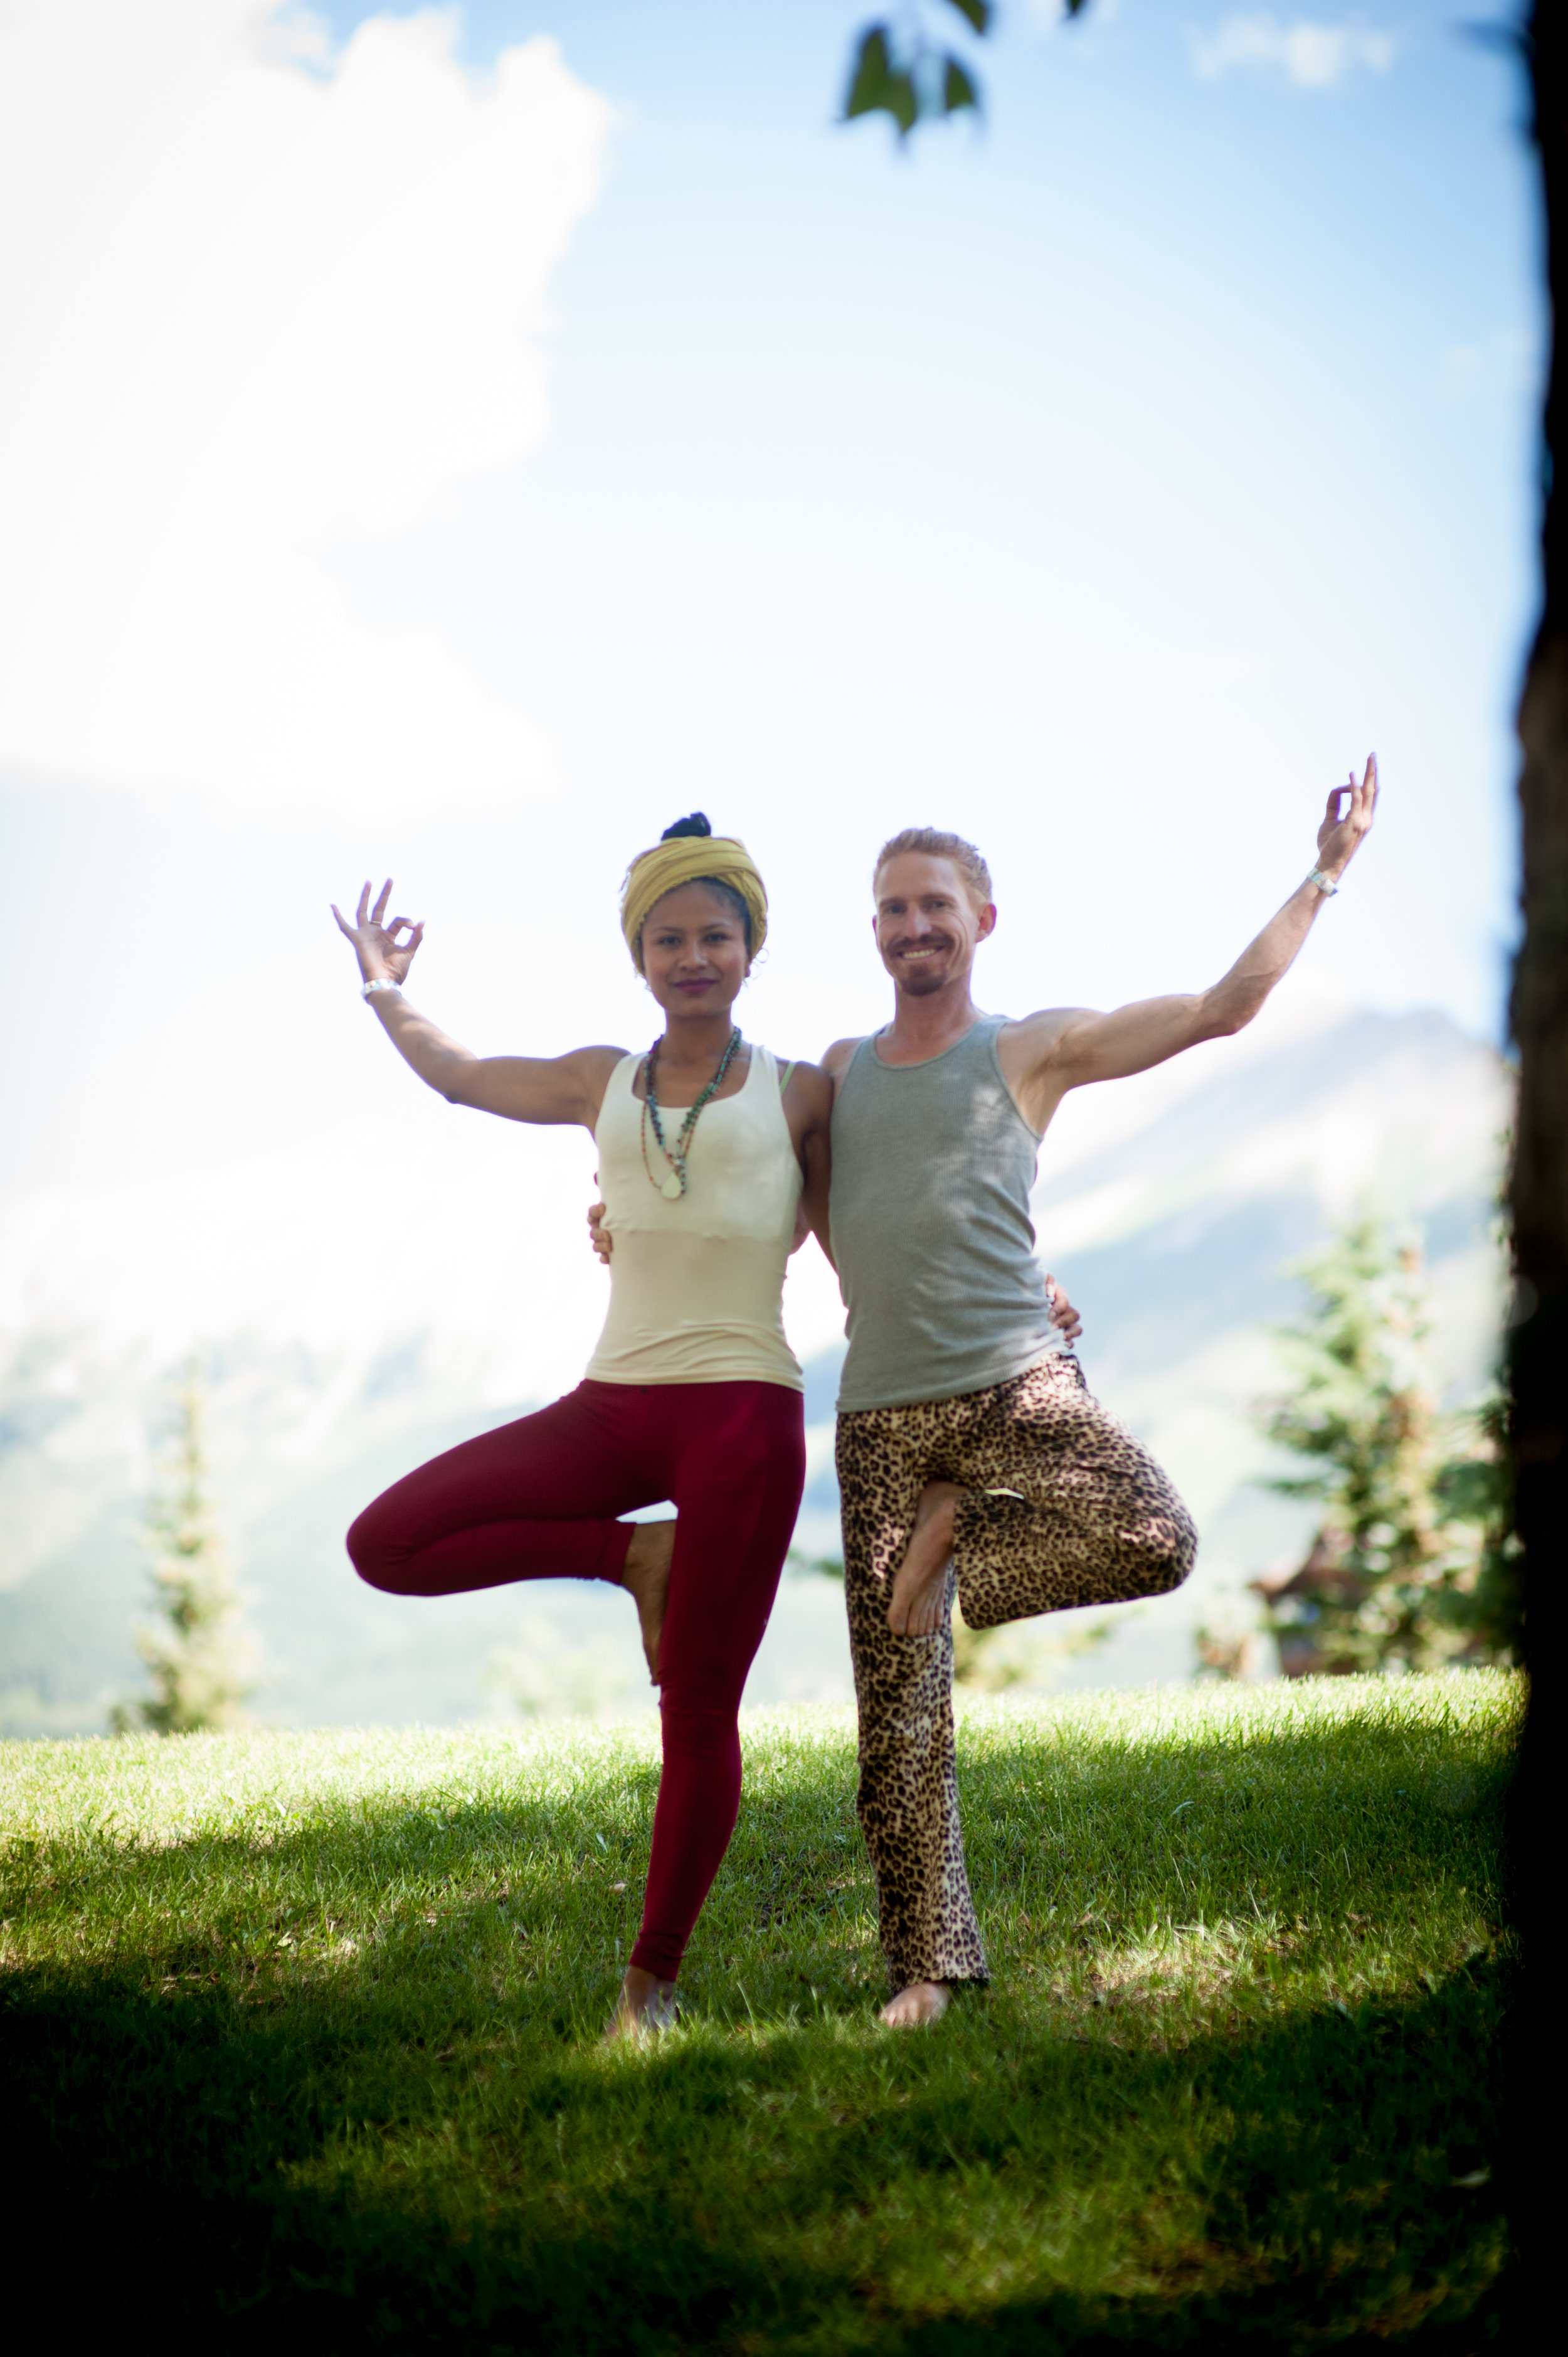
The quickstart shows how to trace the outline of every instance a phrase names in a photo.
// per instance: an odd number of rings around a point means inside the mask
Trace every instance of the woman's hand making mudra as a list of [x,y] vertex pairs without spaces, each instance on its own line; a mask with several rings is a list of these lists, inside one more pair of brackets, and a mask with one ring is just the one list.
[[[363,982],[389,981],[402,986],[423,937],[424,923],[395,916],[388,924],[382,924],[392,885],[390,877],[384,884],[371,909],[370,905],[371,887],[368,880],[361,890],[353,924],[347,922],[334,903],[331,910],[342,933],[354,943]],[[408,940],[400,942],[397,936],[406,931]]]
[[[1065,1342],[1075,1343],[1084,1330],[1080,1317],[1054,1276],[1047,1272],[1045,1280],[1051,1305],[1051,1324],[1060,1332]],[[592,1249],[604,1265],[609,1265],[613,1250],[613,1237],[603,1226],[605,1204],[599,1200],[591,1206],[586,1215]],[[798,1249],[811,1232],[810,1226],[803,1222],[799,1223],[793,1249]]]

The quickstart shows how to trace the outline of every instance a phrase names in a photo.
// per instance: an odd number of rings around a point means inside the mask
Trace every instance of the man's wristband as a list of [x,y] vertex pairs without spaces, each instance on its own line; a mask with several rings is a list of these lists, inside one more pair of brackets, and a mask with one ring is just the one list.
[[365,983],[361,989],[361,996],[367,1002],[375,993],[385,992],[399,992],[402,986],[396,982],[389,978],[379,978]]
[[1337,895],[1338,888],[1337,885],[1329,880],[1324,872],[1320,868],[1315,867],[1305,880],[1306,884],[1316,887],[1320,893],[1326,897],[1332,897]]

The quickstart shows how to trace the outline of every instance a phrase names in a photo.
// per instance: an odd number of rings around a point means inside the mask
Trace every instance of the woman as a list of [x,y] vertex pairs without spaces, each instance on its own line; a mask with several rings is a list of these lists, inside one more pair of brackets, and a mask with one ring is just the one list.
[[[358,953],[365,996],[407,1063],[449,1101],[532,1124],[580,1123],[594,1134],[614,1252],[609,1313],[583,1383],[549,1407],[446,1452],[386,1491],[352,1525],[348,1549],[362,1578],[387,1592],[431,1597],[546,1576],[596,1578],[625,1587],[636,1600],[650,1675],[661,1689],[662,1764],[642,1923],[607,2034],[615,2038],[668,2025],[683,1948],[735,1829],[742,1776],[737,1713],[746,1677],[768,1622],[800,1502],[804,1469],[801,1375],[781,1326],[781,1286],[799,1214],[825,1239],[831,1085],[815,1065],[785,1064],[741,1038],[731,1011],[767,932],[767,892],[742,843],[713,835],[702,813],[680,822],[630,865],[620,917],[632,958],[665,1019],[646,1057],[599,1045],[552,1059],[478,1058],[444,1035],[402,996],[424,926],[384,917],[390,883],[370,910],[367,884],[352,925],[332,911]],[[668,1498],[678,1509],[674,1523],[633,1524],[623,1517]]]

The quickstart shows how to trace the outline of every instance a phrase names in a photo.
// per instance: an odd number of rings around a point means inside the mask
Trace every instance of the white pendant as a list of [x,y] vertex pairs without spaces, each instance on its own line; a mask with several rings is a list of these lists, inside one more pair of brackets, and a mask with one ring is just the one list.
[[665,1200],[671,1201],[679,1200],[682,1192],[682,1185],[679,1176],[672,1172],[662,1184],[661,1192]]

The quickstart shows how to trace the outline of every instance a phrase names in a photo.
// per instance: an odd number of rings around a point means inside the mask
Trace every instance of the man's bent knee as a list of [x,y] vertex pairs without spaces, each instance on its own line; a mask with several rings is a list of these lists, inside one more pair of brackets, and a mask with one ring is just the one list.
[[1159,1515],[1141,1537],[1138,1551],[1144,1564],[1147,1585],[1144,1592],[1153,1595],[1171,1592],[1184,1582],[1194,1567],[1197,1545],[1197,1531],[1185,1507],[1178,1507],[1174,1512]]

